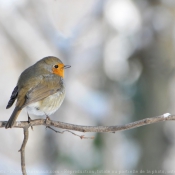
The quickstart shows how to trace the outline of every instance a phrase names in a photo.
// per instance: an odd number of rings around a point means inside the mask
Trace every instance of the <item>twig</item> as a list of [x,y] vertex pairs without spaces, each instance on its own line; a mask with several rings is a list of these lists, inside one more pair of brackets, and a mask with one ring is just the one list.
[[[61,128],[64,129],[77,131],[84,132],[113,132],[126,130],[135,128],[150,124],[151,124],[164,121],[170,121],[175,120],[175,115],[172,115],[168,113],[162,115],[150,118],[148,118],[137,121],[127,124],[123,125],[107,126],[85,126],[70,124],[57,121],[49,120],[48,120],[46,125],[45,119],[39,119],[30,121],[30,126],[28,122],[22,121],[16,122],[14,126],[16,128],[23,128],[31,126],[37,126],[42,125],[49,126],[53,126],[57,128]],[[8,121],[0,121],[0,128],[3,128],[7,122]]]
[[29,135],[28,127],[24,127],[26,128],[23,128],[24,133],[24,137],[22,145],[19,151],[20,153],[21,151],[21,167],[23,175],[27,175],[26,171],[25,162],[25,147],[27,143]]
[[92,137],[87,137],[83,135],[79,135],[69,130],[67,130],[59,131],[54,129],[49,126],[46,126],[46,128],[48,128],[57,133],[64,134],[64,132],[68,132],[76,136],[80,137],[80,139],[94,139],[93,135]]

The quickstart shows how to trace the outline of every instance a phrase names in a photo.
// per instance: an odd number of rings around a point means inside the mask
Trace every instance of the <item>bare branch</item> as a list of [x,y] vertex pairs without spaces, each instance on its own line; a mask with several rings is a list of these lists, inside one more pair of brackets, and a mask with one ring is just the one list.
[[54,129],[49,126],[45,127],[48,128],[55,132],[60,134],[64,134],[64,132],[68,132],[76,136],[80,137],[80,139],[94,139],[94,137],[87,137],[83,135],[79,135],[69,130],[67,130],[59,131]]
[[[49,120],[48,120],[46,125],[45,119],[41,119],[33,120],[30,121],[30,125],[27,121],[24,121],[16,122],[14,126],[16,128],[23,128],[33,126],[43,125],[48,126],[53,126],[57,128],[61,128],[64,129],[77,131],[84,132],[113,132],[126,130],[135,128],[150,124],[156,123],[158,122],[175,120],[175,115],[172,115],[168,113],[162,115],[150,118],[148,118],[137,121],[127,124],[123,125],[107,126],[86,126],[70,124],[57,121]],[[1,128],[5,127],[6,121],[1,121],[0,124],[0,128]]]
[[25,162],[25,147],[27,143],[29,135],[28,127],[24,127],[23,129],[24,133],[24,137],[22,145],[19,151],[20,153],[21,151],[21,167],[23,175],[27,175],[26,171]]
[[[48,120],[47,119],[47,123],[45,119],[30,120],[30,122],[26,121],[18,122],[15,123],[14,128],[23,128],[24,132],[24,139],[20,150],[18,151],[21,152],[21,167],[23,175],[27,175],[25,165],[25,147],[28,140],[29,134],[28,128],[33,126],[44,125],[49,128],[58,133],[64,134],[62,133],[67,132],[69,132],[76,136],[80,137],[82,139],[93,139],[93,137],[86,137],[83,135],[78,135],[71,131],[70,130],[78,131],[83,132],[110,132],[114,133],[117,131],[127,130],[139,127],[146,125],[155,123],[163,121],[170,121],[175,120],[175,115],[172,115],[168,113],[161,115],[156,117],[148,118],[137,121],[127,124],[123,125],[109,126],[85,126],[70,124],[56,121]],[[7,121],[0,121],[0,128],[4,128],[7,122]],[[50,127],[53,126],[57,128],[65,129],[67,130],[61,131],[57,131],[54,129]]]

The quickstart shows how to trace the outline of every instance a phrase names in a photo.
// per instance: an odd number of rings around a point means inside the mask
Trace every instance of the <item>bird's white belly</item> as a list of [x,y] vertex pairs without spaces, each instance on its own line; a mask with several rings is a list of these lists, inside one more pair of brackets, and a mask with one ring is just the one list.
[[31,104],[26,107],[29,114],[38,115],[48,115],[48,116],[56,112],[57,110],[61,105],[64,99],[65,95],[65,93],[63,92],[58,92],[54,94],[47,97],[42,100]]

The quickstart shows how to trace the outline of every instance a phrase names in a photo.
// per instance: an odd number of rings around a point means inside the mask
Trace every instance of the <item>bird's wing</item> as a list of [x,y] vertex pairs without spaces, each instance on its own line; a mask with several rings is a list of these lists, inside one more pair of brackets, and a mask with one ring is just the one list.
[[10,99],[6,107],[6,109],[10,108],[12,106],[16,99],[18,95],[18,86],[16,86],[13,91],[11,95]]
[[[33,81],[38,83],[31,83],[35,86],[33,86],[27,91],[25,95],[25,99],[23,105],[18,104],[20,105],[18,106],[22,106],[22,108],[30,104],[41,100],[59,91],[62,87],[62,81],[60,77],[53,75],[55,76],[47,75],[43,76],[42,74],[42,77],[36,79],[40,81],[39,82],[34,80]],[[19,99],[18,101],[20,101]]]

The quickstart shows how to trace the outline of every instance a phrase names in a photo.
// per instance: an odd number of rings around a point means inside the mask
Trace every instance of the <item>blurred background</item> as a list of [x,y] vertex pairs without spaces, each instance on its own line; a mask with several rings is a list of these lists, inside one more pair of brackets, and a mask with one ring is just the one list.
[[[45,56],[57,56],[66,64],[70,64],[72,68],[66,70],[65,82],[67,92],[65,100],[59,110],[50,119],[74,124],[95,126],[100,125],[120,125],[145,118],[160,115],[167,112],[175,114],[175,74],[174,70],[175,64],[175,0],[70,0],[0,0],[0,79],[1,83],[0,88],[1,96],[0,100],[1,120],[8,120],[14,107],[7,110],[5,108],[14,87],[21,72],[26,68]],[[145,171],[174,170],[175,158],[175,122],[163,122],[125,131],[113,133],[86,133],[85,136],[95,136],[94,140],[83,140],[69,133],[57,134],[43,126],[34,127],[34,131],[30,130],[30,135],[26,150],[26,166],[29,174],[55,174],[54,171],[65,171],[59,174],[70,174],[69,171],[84,170],[83,174],[91,174],[84,171],[108,170],[113,171],[124,171],[127,175],[129,170]],[[20,173],[20,157],[19,151],[23,138],[23,129],[11,129],[5,130],[3,127],[0,131],[0,174]],[[24,109],[17,120],[27,120],[26,110]]]

